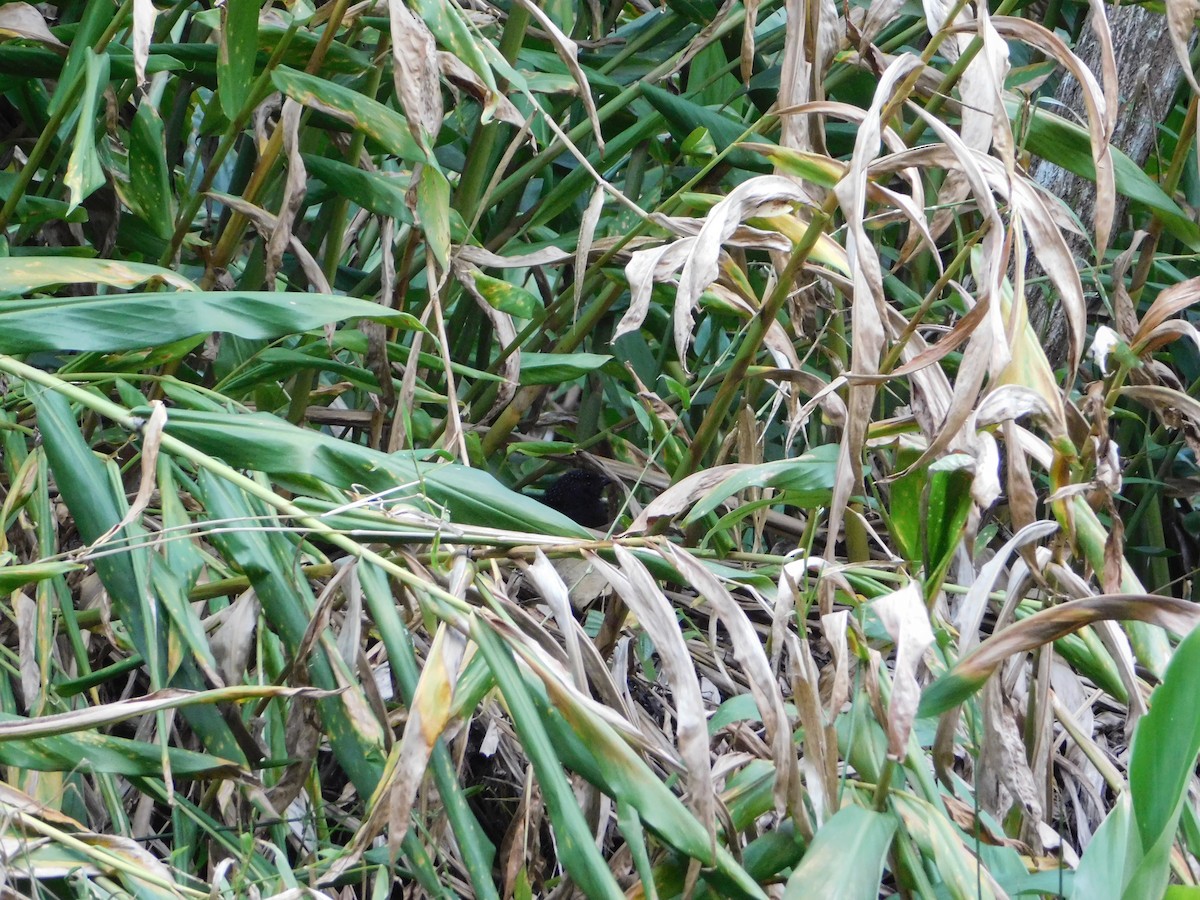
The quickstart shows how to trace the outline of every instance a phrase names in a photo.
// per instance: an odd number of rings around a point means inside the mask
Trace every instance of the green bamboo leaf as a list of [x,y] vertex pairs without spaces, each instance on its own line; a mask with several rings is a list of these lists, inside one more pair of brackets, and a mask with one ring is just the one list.
[[165,431],[190,445],[237,468],[257,470],[290,483],[297,489],[307,485],[344,490],[386,492],[389,500],[425,505],[434,514],[448,513],[452,521],[514,530],[588,538],[591,534],[565,516],[531,498],[507,489],[488,473],[456,464],[427,463],[424,454],[388,454],[297,427],[264,412],[250,415],[172,410]]
[[613,357],[601,354],[581,352],[565,354],[542,353],[523,353],[521,357],[521,372],[520,381],[521,385],[560,384],[597,370],[610,361]]
[[387,216],[408,224],[412,223],[412,215],[406,203],[406,195],[411,179],[406,175],[393,175],[377,172],[368,172],[351,165],[312,154],[302,154],[309,175],[323,181],[335,192],[361,207],[379,215]]
[[1121,794],[1087,846],[1075,873],[1071,895],[1072,900],[1120,900],[1124,895],[1123,888],[1129,877],[1144,857],[1133,818],[1130,794],[1127,790]]
[[[98,42],[114,15],[113,6],[109,3],[92,0],[83,5],[83,13],[72,39],[65,64],[55,54],[48,77],[57,77],[58,83],[47,107],[47,115],[53,115],[71,100],[73,89],[77,79],[83,78],[91,57],[95,55],[92,49]],[[39,55],[52,52],[41,48],[17,48],[7,45],[3,48],[9,61],[19,67],[35,61]],[[133,75],[132,56],[130,52],[129,77]],[[33,51],[18,55],[17,49]],[[30,69],[15,68],[16,72],[26,72]]]
[[128,157],[129,182],[127,193],[134,211],[147,223],[159,238],[168,239],[174,231],[175,200],[170,183],[170,174],[165,152],[163,123],[152,103],[144,101],[139,104],[130,127],[130,143]]
[[311,330],[339,320],[365,318],[401,326],[408,318],[368,301],[334,295],[231,291],[134,294],[72,298],[50,298],[9,302],[0,307],[0,353],[20,354],[43,350],[64,350],[109,352],[160,345],[205,333],[222,332],[253,339],[270,339],[286,334]]
[[768,144],[749,142],[741,142],[738,146],[765,155],[781,171],[826,188],[832,188],[845,176],[847,164],[824,155]]
[[427,243],[441,271],[445,272],[449,265],[451,236],[450,231],[450,186],[445,176],[430,160],[421,166],[416,192],[416,212]]
[[[1196,628],[1179,644],[1165,672],[1163,681],[1150,697],[1148,713],[1139,721],[1133,738],[1129,773],[1133,818],[1140,845],[1146,853],[1145,870],[1138,873],[1137,883],[1127,888],[1125,896],[1133,896],[1132,889],[1136,887],[1138,896],[1159,896],[1165,888],[1169,872],[1169,849],[1177,829],[1182,805],[1186,799],[1200,746],[1200,631]],[[1150,855],[1151,848],[1161,851],[1157,856]]]
[[[127,509],[124,492],[115,490],[110,470],[114,463],[103,464],[88,446],[67,401],[55,392],[34,388],[31,393],[46,456],[61,496],[71,513],[80,536],[86,544],[93,543],[122,521]],[[97,557],[94,565],[111,598],[114,612],[121,620],[135,648],[146,660],[162,660],[163,635],[148,627],[143,599],[152,596],[147,574],[151,567],[148,550],[132,549],[127,553]],[[132,525],[127,525],[113,536],[117,540],[136,537],[138,533]],[[160,670],[155,673],[161,687],[164,673]]]
[[[87,210],[80,208],[72,208],[67,202],[23,193],[14,210],[13,221],[25,225],[37,225],[49,221],[62,221],[70,223],[80,223],[88,220]],[[17,187],[17,174],[9,172],[0,172],[0,202],[6,202]],[[28,248],[11,248],[14,254]]]
[[952,454],[930,464],[927,475],[927,502],[922,504],[921,529],[924,552],[924,591],[926,597],[932,597],[939,590],[962,535],[973,503],[970,490],[974,475],[974,460],[965,454]]
[[[687,98],[673,94],[649,83],[643,83],[641,87],[642,94],[667,121],[675,140],[681,143],[699,126],[706,128],[717,151],[722,151],[737,143],[748,130],[745,125],[691,101]],[[758,154],[743,149],[733,149],[725,156],[726,162],[737,170],[748,170],[752,172],[767,172],[772,166]]]
[[88,51],[85,67],[85,84],[70,156],[63,181],[69,190],[69,211],[74,209],[86,198],[105,183],[105,178],[96,147],[96,122],[98,110],[108,81],[109,61],[107,54],[101,55]]
[[426,163],[426,155],[417,144],[410,131],[405,117],[375,100],[350,89],[318,77],[281,66],[272,71],[271,78],[276,88],[298,102],[336,117],[380,143],[384,148],[411,163]]
[[[153,743],[110,736],[87,731],[66,734],[8,740],[0,740],[0,762],[9,766],[37,771],[64,772],[82,771],[130,776],[161,777],[165,752],[173,773],[178,776],[227,778],[239,776],[240,768],[235,762],[209,754],[162,746]],[[8,713],[0,713],[0,724],[32,721]]]
[[199,291],[193,282],[169,269],[149,264],[115,260],[93,259],[62,256],[39,256],[35,257],[13,257],[0,259],[0,293],[24,294],[49,287],[68,284],[101,284],[122,288],[132,288],[147,282],[164,283],[185,291]]
[[542,308],[542,304],[536,296],[522,288],[503,280],[488,275],[476,269],[472,274],[478,291],[490,305],[499,310],[522,319],[529,319]]
[[889,501],[887,515],[889,533],[896,542],[905,559],[915,568],[922,563],[922,521],[921,506],[928,475],[927,466],[913,471],[910,467],[921,457],[921,451],[916,448],[900,446],[897,450],[893,470],[904,474],[890,482]]
[[899,815],[904,830],[919,849],[923,858],[935,867],[944,884],[947,895],[954,900],[997,900],[990,878],[980,870],[981,862],[964,844],[962,832],[940,808],[907,792],[897,792],[893,802],[893,810]]
[[253,82],[255,57],[258,47],[259,0],[226,0],[221,9],[222,26],[220,30],[217,67],[218,83],[218,95],[222,110],[228,119],[234,120],[248,102]]
[[[695,817],[616,732],[611,726],[582,707],[559,683],[554,675],[539,672],[541,683],[529,680],[530,696],[552,740],[557,756],[564,764],[607,793],[636,810],[642,822],[667,844],[690,857],[716,866],[705,876],[722,889],[721,896],[758,899],[766,896],[725,848],[717,844],[715,862],[710,835]],[[765,789],[766,808],[770,808],[771,778]]]
[[833,482],[839,448],[835,443],[820,446],[796,458],[745,467],[710,490],[698,501],[684,521],[685,525],[702,519],[729,498],[751,487],[773,487],[787,495],[781,500],[795,506],[809,508],[828,503],[832,493]]
[[27,585],[83,568],[80,564],[66,562],[48,562],[23,565],[0,566],[0,595],[6,595]]
[[[246,529],[230,529],[210,536],[220,553],[248,575],[262,606],[264,618],[291,655],[298,653],[317,605],[307,581],[296,578],[293,568],[297,552],[294,540],[278,531],[253,527],[259,523],[275,524],[273,518],[259,504],[228,483],[205,471],[200,475],[198,496],[214,519],[246,523]],[[365,797],[374,790],[382,774],[385,755],[381,725],[373,716],[362,714],[369,706],[351,668],[342,658],[332,641],[309,653],[307,667],[311,683],[322,690],[337,691],[337,696],[318,700],[323,728],[342,768]]]
[[820,828],[788,882],[784,895],[785,900],[852,900],[858,898],[873,900],[878,897],[883,869],[897,824],[893,816],[867,810],[854,804],[841,809]]

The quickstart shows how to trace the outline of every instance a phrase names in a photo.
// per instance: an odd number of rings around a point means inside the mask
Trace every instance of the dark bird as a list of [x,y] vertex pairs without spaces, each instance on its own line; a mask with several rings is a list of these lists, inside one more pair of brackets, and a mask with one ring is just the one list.
[[611,480],[605,475],[586,469],[572,469],[557,477],[546,490],[540,502],[562,513],[581,525],[596,528],[607,525],[613,518],[604,493]]

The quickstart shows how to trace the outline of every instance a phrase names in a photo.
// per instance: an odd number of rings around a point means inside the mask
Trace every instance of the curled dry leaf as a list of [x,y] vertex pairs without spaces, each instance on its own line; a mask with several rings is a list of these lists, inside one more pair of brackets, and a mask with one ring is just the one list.
[[1195,30],[1195,19],[1200,10],[1200,3],[1195,0],[1166,0],[1166,16],[1172,45],[1180,65],[1193,91],[1200,95],[1200,86],[1197,82],[1192,68],[1189,45]]
[[758,635],[746,614],[716,576],[690,554],[669,543],[659,545],[659,551],[700,594],[700,598],[711,606],[729,634],[735,658],[743,670],[763,722],[775,766],[776,776],[773,795],[776,813],[783,816],[790,793],[792,780],[798,778],[795,752],[792,745],[792,734],[780,689]]
[[579,97],[582,102],[599,149],[603,152],[605,145],[603,135],[594,101],[594,95],[587,78],[578,60],[578,47],[537,4],[528,0],[517,0],[545,31],[556,52],[563,61],[575,80],[579,90]]
[[435,745],[452,718],[454,689],[466,647],[465,636],[442,621],[439,625],[419,678],[401,741],[389,754],[387,770],[374,797],[366,820],[355,837],[356,846],[364,846],[386,826],[389,846],[397,853],[411,822],[411,812]]
[[275,276],[281,264],[284,251],[288,246],[297,240],[293,233],[293,223],[306,194],[308,181],[307,172],[299,149],[299,126],[303,106],[290,98],[285,98],[278,127],[282,129],[284,147],[287,158],[287,175],[279,211],[267,241],[264,282],[269,286],[274,284]]
[[[133,0],[133,25],[131,33],[131,40],[136,80],[139,87],[146,83],[146,67],[155,22],[158,12],[152,0]],[[0,16],[9,8],[10,4],[0,8]]]
[[480,119],[485,123],[493,117],[520,129],[524,127],[526,119],[506,97],[484,83],[477,73],[453,54],[439,50],[438,61],[442,75],[450,82],[465,90],[484,107],[484,112]]
[[[611,580],[614,587],[645,629],[659,655],[675,704],[679,754],[687,770],[687,785],[690,804],[715,845],[715,793],[708,746],[707,718],[696,673],[672,607],[643,563],[631,552],[616,543],[614,550],[620,569]],[[595,556],[594,560],[600,572],[609,575],[614,571],[611,565]]]
[[537,251],[509,256],[496,254],[483,248],[470,245],[462,245],[455,250],[458,258],[483,268],[523,268],[539,266],[555,265],[572,260],[572,254],[554,247],[547,247]]
[[790,211],[794,205],[805,201],[807,197],[793,182],[780,176],[768,175],[749,179],[736,187],[710,211],[700,232],[690,246],[683,263],[674,311],[675,343],[680,362],[686,366],[686,353],[691,341],[694,308],[703,291],[716,280],[719,274],[719,259],[722,245],[730,238],[745,219],[757,216],[770,216]]
[[406,117],[409,129],[417,143],[430,156],[441,128],[444,114],[440,81],[441,68],[434,38],[425,22],[408,9],[402,0],[388,0],[393,56],[393,73],[396,92]]
[[58,48],[66,49],[66,45],[57,39],[49,29],[44,18],[37,8],[27,3],[19,2],[8,2],[0,7],[0,36],[7,36],[39,42]]
[[524,573],[543,600],[548,604],[566,644],[566,651],[572,679],[576,687],[582,691],[587,691],[587,681],[584,664],[567,585],[554,566],[541,550],[536,549],[534,563],[521,566]]
[[596,187],[581,220],[574,260],[575,271],[573,292],[574,310],[577,317],[582,297],[588,256],[604,204],[605,192],[602,187]]
[[1142,353],[1152,334],[1163,324],[1173,316],[1196,303],[1200,298],[1200,276],[1173,285],[1160,293],[1143,316],[1135,332],[1130,339],[1130,346],[1136,353]]
[[645,532],[661,519],[670,519],[677,516],[692,505],[709,491],[733,475],[748,467],[738,464],[731,464],[707,469],[687,477],[664,491],[651,501],[625,532],[625,534],[636,534]]
[[992,17],[993,25],[1002,36],[1021,40],[1057,61],[1079,81],[1086,110],[1097,194],[1094,215],[1094,227],[1097,258],[1103,259],[1111,232],[1115,207],[1116,189],[1115,176],[1109,142],[1111,137],[1115,113],[1109,110],[1105,91],[1100,87],[1091,71],[1059,36],[1040,24],[1031,20],[1005,16]]
[[917,582],[910,582],[905,587],[876,599],[871,604],[897,648],[891,697],[887,714],[888,757],[897,761],[902,760],[907,754],[908,741],[920,699],[920,688],[917,678],[917,671],[926,650],[932,644],[934,637],[929,622],[929,616]]
[[[262,208],[239,197],[211,190],[208,195],[246,217],[260,233],[269,238],[276,228],[277,217]],[[294,254],[306,277],[320,293],[334,293],[321,267],[302,241],[292,234],[289,240],[289,247]]]
[[[517,331],[512,316],[489,303],[478,288],[474,275],[477,270],[460,252],[451,264],[452,271],[460,284],[475,300],[478,307],[490,322],[500,346],[508,347],[515,343]],[[489,422],[505,408],[515,395],[520,377],[521,354],[518,349],[499,362],[499,373],[505,379],[500,384],[490,410],[480,420],[481,424]]]
[[999,665],[1014,654],[1028,651],[1052,642],[1085,626],[1104,619],[1138,621],[1152,624],[1181,635],[1189,633],[1200,621],[1200,607],[1191,602],[1150,594],[1107,594],[1068,602],[1039,612],[1008,627],[992,636],[929,687],[922,698],[918,715],[923,717],[940,714],[961,702],[980,688]]
[[[856,138],[850,169],[834,190],[846,218],[846,250],[852,265],[853,287],[851,320],[852,342],[852,368],[855,373],[878,374],[885,337],[883,323],[887,314],[879,257],[865,229],[865,210],[869,164],[879,155],[884,107],[891,102],[893,92],[906,76],[922,64],[919,58],[906,54],[895,61],[880,79],[869,110],[864,117]],[[875,391],[873,384],[851,385],[847,407],[847,423],[843,434],[829,514],[826,556],[832,560],[839,539],[845,507],[862,482],[862,452]],[[822,594],[821,613],[831,612],[831,594]]]

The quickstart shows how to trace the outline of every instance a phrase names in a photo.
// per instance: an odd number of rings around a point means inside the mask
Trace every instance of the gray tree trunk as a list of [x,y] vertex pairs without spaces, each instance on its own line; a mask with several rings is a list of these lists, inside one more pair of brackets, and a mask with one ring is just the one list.
[[[1165,16],[1133,4],[1114,8],[1107,6],[1118,75],[1120,103],[1112,144],[1142,167],[1155,147],[1157,124],[1165,120],[1183,74],[1171,45]],[[1034,177],[1078,215],[1085,228],[1091,227],[1095,201],[1095,184],[1042,159],[1034,168]],[[1043,295],[1035,301],[1030,314],[1035,325],[1046,338],[1045,345],[1052,364],[1065,359],[1067,343],[1065,320],[1061,307]],[[1099,78],[1099,50],[1090,24],[1085,26],[1074,51]],[[1081,114],[1084,107],[1080,85],[1074,77],[1067,76],[1055,96],[1065,109]],[[1113,235],[1125,230],[1128,200],[1117,193]],[[1073,246],[1077,258],[1087,259],[1090,251],[1085,241],[1076,240]]]

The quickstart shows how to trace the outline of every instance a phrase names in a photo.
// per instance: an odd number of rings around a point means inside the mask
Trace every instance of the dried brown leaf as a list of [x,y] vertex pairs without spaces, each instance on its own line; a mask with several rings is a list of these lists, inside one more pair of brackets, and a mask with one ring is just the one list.
[[49,29],[44,18],[37,8],[27,3],[18,1],[0,5],[0,34],[43,43],[59,48],[65,49],[66,45],[57,39]]
[[[158,12],[151,0],[133,0],[133,23],[131,31],[131,47],[133,55],[136,81],[139,87],[146,83],[146,66],[155,22]],[[0,17],[7,8],[10,4],[0,8]]]
[[585,112],[592,126],[593,136],[602,154],[605,144],[590,84],[578,60],[578,45],[562,31],[552,19],[535,3],[530,0],[517,0],[546,33],[557,54],[562,60],[578,86],[579,97],[583,104]]
[[409,129],[417,143],[427,155],[431,154],[442,125],[444,113],[440,83],[440,62],[434,38],[425,22],[409,10],[402,0],[388,0],[392,45],[394,83]]
[[741,667],[761,716],[771,750],[776,774],[774,797],[776,813],[783,816],[790,792],[790,782],[798,777],[791,728],[784,706],[784,700],[758,635],[748,617],[731,594],[711,571],[689,554],[669,543],[659,545],[659,551],[699,593],[701,600],[708,603],[728,632],[735,659]]
[[1004,16],[994,16],[992,22],[997,31],[1006,38],[1021,40],[1057,61],[1079,81],[1085,106],[1094,167],[1097,193],[1094,216],[1094,227],[1097,258],[1102,259],[1106,251],[1112,228],[1116,194],[1115,177],[1109,143],[1114,112],[1109,112],[1105,91],[1100,87],[1091,71],[1058,35],[1036,22],[1027,19]]
[[1200,94],[1200,84],[1198,84],[1192,69],[1189,46],[1195,27],[1195,19],[1200,10],[1200,3],[1195,0],[1166,0],[1166,16],[1173,49],[1191,88],[1195,93]]
[[1171,286],[1160,293],[1143,316],[1136,331],[1130,339],[1131,348],[1141,354],[1144,344],[1158,327],[1178,313],[1190,307],[1200,299],[1200,277],[1196,277]]
[[929,615],[916,582],[909,582],[907,586],[871,601],[871,606],[892,639],[896,649],[896,657],[891,696],[887,714],[888,757],[898,762],[907,756],[909,738],[922,691],[917,680],[917,672],[925,652],[935,639],[929,623]]
[[633,553],[616,543],[613,549],[621,570],[617,571],[600,557],[593,557],[598,570],[608,576],[614,588],[637,617],[658,652],[675,705],[679,754],[687,770],[686,780],[690,805],[711,836],[715,847],[716,831],[715,795],[708,746],[707,720],[696,672],[673,609],[651,574]]

